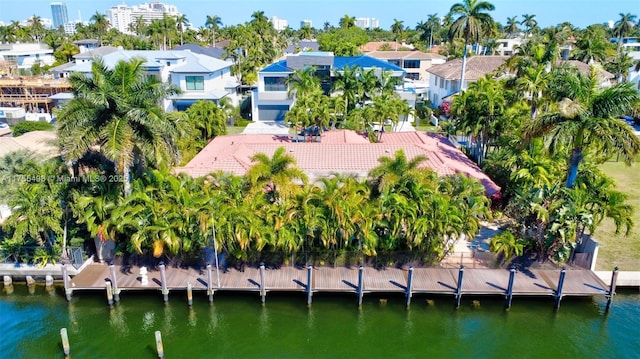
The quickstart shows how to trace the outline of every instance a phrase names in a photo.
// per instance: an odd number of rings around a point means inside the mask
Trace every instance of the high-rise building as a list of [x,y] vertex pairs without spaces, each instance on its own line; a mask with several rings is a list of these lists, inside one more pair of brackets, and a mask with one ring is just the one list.
[[51,7],[53,22],[53,28],[57,29],[61,26],[64,26],[69,21],[68,16],[67,8],[65,3],[59,2],[51,2]]
[[312,22],[311,20],[302,20],[300,23],[300,28],[302,28],[306,26],[311,28],[313,27]]
[[361,17],[355,19],[355,26],[362,29],[366,29],[369,28],[370,24],[370,20],[369,18],[365,18]]
[[121,5],[114,6],[108,10],[108,17],[112,27],[123,33],[132,34],[132,33],[129,29],[129,25],[141,17],[144,23],[148,25],[154,20],[163,18],[164,14],[174,18],[182,15],[174,5],[168,5],[158,2],[152,2],[133,6]]
[[277,31],[281,31],[287,28],[288,27],[288,23],[286,19],[279,19],[278,17],[274,16],[269,19],[269,20]]
[[379,28],[379,20],[376,18],[371,18],[370,25],[370,29],[374,29]]

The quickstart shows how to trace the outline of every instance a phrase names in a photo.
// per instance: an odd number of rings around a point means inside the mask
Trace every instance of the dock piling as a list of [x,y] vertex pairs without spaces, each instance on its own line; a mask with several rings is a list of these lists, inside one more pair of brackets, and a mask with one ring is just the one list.
[[512,301],[513,293],[513,288],[516,271],[515,267],[511,267],[509,271],[510,271],[510,273],[507,292],[506,295],[506,301],[505,305],[507,309],[510,309]]
[[312,286],[313,266],[308,264],[307,269],[307,286],[306,290],[307,294],[307,305],[310,306],[312,302],[312,298],[313,292]]
[[12,284],[12,277],[8,275],[4,275],[3,278],[3,282],[5,287],[11,286]]
[[605,310],[607,314],[611,306],[613,297],[615,294],[616,287],[619,268],[615,267],[612,273],[611,281],[609,290],[607,296],[607,302]]
[[261,263],[259,268],[260,282],[260,290],[261,302],[264,304],[266,300],[265,276],[265,267],[264,263]]
[[187,294],[188,304],[190,308],[193,304],[192,286],[190,282],[187,285]]
[[412,284],[413,280],[414,270],[413,265],[409,267],[408,275],[406,291],[406,304],[407,308],[410,306],[412,294]]
[[462,290],[464,271],[464,267],[462,264],[459,269],[458,281],[457,284],[455,296],[456,298],[456,308],[459,308],[461,303]]
[[363,298],[363,273],[364,269],[362,265],[359,266],[358,281],[357,291],[358,297],[358,307],[361,307]]
[[32,286],[36,284],[36,283],[35,279],[31,276],[26,276],[26,282],[27,286]]
[[161,290],[163,297],[164,302],[168,302],[168,299],[169,291],[167,287],[166,272],[166,268],[164,263],[160,262],[159,266],[161,278]]
[[63,352],[65,356],[69,356],[70,354],[70,347],[68,337],[67,329],[65,328],[61,328],[60,331],[61,338],[63,350]]
[[208,264],[207,267],[207,293],[209,300],[210,304],[211,303],[213,302],[213,298],[214,292],[212,282],[212,268],[210,264]]
[[155,336],[156,346],[158,357],[159,358],[164,358],[164,352],[162,340],[161,333],[160,331],[155,331]]
[[560,307],[560,303],[562,298],[562,294],[563,286],[566,274],[566,269],[562,268],[559,279],[556,295],[555,309],[557,309]]
[[113,306],[113,298],[112,285],[110,281],[108,280],[105,281],[105,286],[106,290],[107,298],[109,306]]
[[114,301],[117,303],[120,299],[119,295],[120,291],[118,287],[116,275],[116,271],[113,263],[112,261],[109,265],[110,276],[111,278]]
[[45,286],[48,288],[53,286],[53,281],[54,283],[53,277],[50,275],[46,275],[45,278]]
[[71,301],[72,293],[72,289],[69,284],[69,280],[68,271],[65,263],[62,263],[61,267],[65,294],[67,301]]

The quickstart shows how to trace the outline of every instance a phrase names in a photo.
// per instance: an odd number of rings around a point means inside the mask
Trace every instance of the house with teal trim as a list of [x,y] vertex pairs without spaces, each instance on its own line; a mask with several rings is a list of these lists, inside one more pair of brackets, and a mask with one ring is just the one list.
[[291,109],[295,100],[292,94],[290,94],[287,79],[293,75],[296,70],[300,70],[312,65],[316,70],[316,74],[321,77],[322,86],[326,93],[330,91],[334,75],[342,71],[347,67],[358,67],[364,71],[375,69],[381,72],[390,71],[392,77],[397,78],[396,92],[407,101],[412,108],[415,104],[415,92],[405,91],[402,85],[406,73],[404,69],[391,63],[365,55],[359,56],[336,56],[331,52],[302,52],[297,54],[291,54],[280,60],[264,68],[258,72],[258,83],[252,94],[252,121],[284,121],[286,113]]

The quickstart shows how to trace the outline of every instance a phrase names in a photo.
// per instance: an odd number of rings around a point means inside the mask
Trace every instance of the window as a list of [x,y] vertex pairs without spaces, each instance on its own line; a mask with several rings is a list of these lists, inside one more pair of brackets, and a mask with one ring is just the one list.
[[420,60],[405,60],[404,63],[404,68],[420,68]]
[[265,87],[265,91],[287,91],[286,78],[284,77],[265,77],[264,80]]
[[204,90],[204,77],[202,76],[187,76],[185,77],[186,81],[186,89],[189,90],[193,90],[200,91]]
[[407,73],[406,78],[413,80],[419,80],[420,76],[419,73]]
[[400,60],[388,60],[388,62],[396,66],[400,66]]

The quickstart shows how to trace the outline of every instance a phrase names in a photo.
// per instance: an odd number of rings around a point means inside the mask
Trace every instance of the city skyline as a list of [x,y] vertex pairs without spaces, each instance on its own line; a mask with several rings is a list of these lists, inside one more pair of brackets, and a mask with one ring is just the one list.
[[[440,0],[405,0],[400,7],[390,0],[326,0],[322,1],[312,0],[217,0],[212,1],[198,0],[158,1],[177,7],[179,12],[185,14],[194,27],[204,26],[207,15],[219,15],[225,26],[248,22],[255,11],[263,11],[267,19],[273,16],[287,20],[292,29],[303,20],[311,20],[315,28],[321,28],[326,21],[335,27],[345,14],[357,18],[362,17],[377,18],[381,28],[388,30],[395,19],[401,20],[405,26],[413,28],[420,21],[426,21],[428,16],[435,13],[440,17],[444,16],[456,1],[444,2]],[[552,26],[567,21],[580,28],[597,23],[606,23],[611,20],[616,21],[620,18],[619,13],[629,13],[640,15],[637,0],[611,0],[606,2],[601,0],[523,0],[515,3],[511,0],[495,0],[490,2],[495,5],[496,10],[490,13],[495,20],[505,25],[508,17],[517,16],[518,20],[522,20],[522,14],[533,14],[540,27]],[[35,14],[42,18],[52,18],[50,0],[22,0],[19,7],[8,1],[0,1],[0,20],[6,24],[13,20],[22,21]],[[111,7],[124,4],[130,6],[152,1],[130,1],[96,0],[89,2],[85,0],[68,0],[63,2],[67,7],[70,21],[77,21],[80,13],[81,21],[88,21],[93,14],[99,12],[106,15]]]

